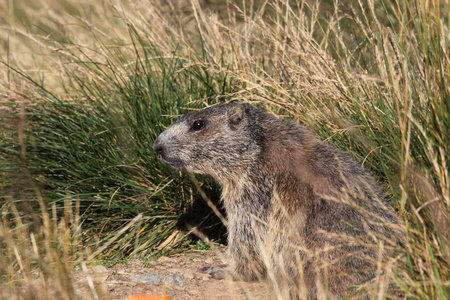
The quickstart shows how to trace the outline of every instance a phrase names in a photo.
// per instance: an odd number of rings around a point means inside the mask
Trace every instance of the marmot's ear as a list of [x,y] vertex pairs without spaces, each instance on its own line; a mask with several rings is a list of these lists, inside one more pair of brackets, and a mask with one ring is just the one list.
[[230,127],[233,130],[237,129],[237,128],[241,122],[244,117],[245,113],[245,109],[244,105],[240,104],[238,104],[233,106],[227,111],[227,115]]

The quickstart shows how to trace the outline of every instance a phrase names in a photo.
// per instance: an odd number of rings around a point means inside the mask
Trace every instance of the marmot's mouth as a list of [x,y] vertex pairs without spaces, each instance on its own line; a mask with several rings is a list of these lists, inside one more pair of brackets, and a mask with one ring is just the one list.
[[180,159],[166,158],[161,155],[159,156],[162,161],[168,164],[173,168],[180,170],[184,170],[184,164]]

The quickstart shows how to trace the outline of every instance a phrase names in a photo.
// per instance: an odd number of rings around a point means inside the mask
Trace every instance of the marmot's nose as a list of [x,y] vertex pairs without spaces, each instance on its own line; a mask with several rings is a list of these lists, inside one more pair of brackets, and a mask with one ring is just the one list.
[[160,155],[162,155],[164,151],[164,149],[162,145],[159,141],[158,139],[157,139],[154,144],[153,147],[156,152]]

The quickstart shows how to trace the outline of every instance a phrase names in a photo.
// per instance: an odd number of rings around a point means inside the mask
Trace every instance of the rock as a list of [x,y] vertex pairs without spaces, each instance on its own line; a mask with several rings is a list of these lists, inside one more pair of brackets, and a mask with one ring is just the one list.
[[186,277],[180,274],[173,274],[169,276],[167,276],[167,281],[171,284],[179,286],[183,286],[188,280],[189,282],[189,278]]
[[142,281],[151,283],[157,285],[165,278],[164,276],[154,273],[144,273],[146,274],[138,275],[134,276],[133,281],[138,282],[142,282]]
[[136,282],[146,282],[157,285],[161,283],[161,281],[166,281],[170,284],[172,285],[183,286],[188,280],[189,282],[189,278],[180,274],[174,274],[167,276],[160,275],[156,273],[144,273],[146,274],[138,275],[134,276],[133,281]]

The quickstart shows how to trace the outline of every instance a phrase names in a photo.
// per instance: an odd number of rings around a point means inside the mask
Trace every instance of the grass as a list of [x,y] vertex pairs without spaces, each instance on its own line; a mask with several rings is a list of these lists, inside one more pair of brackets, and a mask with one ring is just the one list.
[[[187,237],[186,222],[205,230],[218,221],[211,217],[204,221],[200,217],[207,209],[189,176],[173,172],[156,158],[151,146],[157,135],[179,115],[214,103],[234,100],[253,103],[283,117],[296,119],[333,144],[352,153],[380,182],[388,199],[405,222],[407,242],[396,249],[402,259],[393,266],[393,282],[407,298],[444,299],[449,297],[450,225],[449,139],[450,117],[449,81],[450,17],[448,1],[377,1],[361,2],[267,1],[201,5],[195,2],[170,6],[147,3],[93,1],[87,5],[49,0],[26,8],[11,2],[1,4],[8,13],[1,17],[1,81],[2,85],[0,147],[0,196],[2,216],[0,231],[2,250],[0,275],[7,288],[4,292],[20,297],[21,286],[30,284],[37,275],[46,280],[59,277],[58,292],[71,298],[69,271],[90,259],[114,261],[129,257],[144,257],[167,248],[179,246]],[[219,189],[210,179],[202,178],[203,188],[215,199]],[[59,266],[50,271],[45,265]]]

